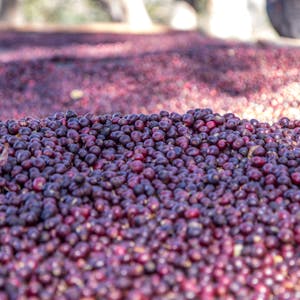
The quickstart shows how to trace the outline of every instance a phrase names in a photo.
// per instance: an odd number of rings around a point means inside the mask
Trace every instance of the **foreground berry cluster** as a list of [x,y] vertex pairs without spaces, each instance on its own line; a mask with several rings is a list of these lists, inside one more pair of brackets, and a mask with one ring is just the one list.
[[7,119],[31,116],[36,117],[47,116],[51,113],[71,109],[81,113],[93,113],[98,114],[115,112],[128,113],[152,113],[162,110],[174,111],[183,113],[192,108],[208,107],[222,114],[229,112],[234,113],[243,118],[257,118],[264,121],[272,122],[282,117],[298,118],[300,93],[300,48],[278,47],[266,43],[251,44],[223,41],[205,37],[195,32],[172,32],[148,35],[86,34],[0,32],[0,119]]
[[0,299],[110,299],[151,300],[210,299],[296,299],[300,297],[300,213],[300,147],[299,142],[300,122],[284,118],[273,125],[240,119],[232,114],[218,115],[207,109],[194,109],[182,115],[163,111],[159,114],[143,115],[92,115],[79,116],[70,111],[39,120],[29,118],[0,123],[1,154],[0,159]]

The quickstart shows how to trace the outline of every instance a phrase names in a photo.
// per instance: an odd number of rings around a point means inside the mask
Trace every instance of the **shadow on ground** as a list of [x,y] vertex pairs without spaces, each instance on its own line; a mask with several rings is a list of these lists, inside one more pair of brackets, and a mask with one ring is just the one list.
[[[280,48],[265,44],[250,44],[217,40],[206,37],[195,32],[171,32],[162,34],[142,35],[100,34],[30,33],[0,32],[0,102],[1,108],[0,115],[1,119],[17,118],[29,115],[41,117],[57,111],[73,109],[81,113],[91,112],[102,113],[119,111],[123,113],[152,113],[164,109],[182,112],[190,108],[199,107],[210,107],[219,112],[231,111],[241,115],[246,106],[275,106],[281,103],[276,98],[286,86],[300,82],[300,50],[296,48]],[[295,102],[300,88],[295,95],[287,95],[286,101]],[[74,98],[74,90],[81,96]],[[283,106],[282,114],[286,111]]]

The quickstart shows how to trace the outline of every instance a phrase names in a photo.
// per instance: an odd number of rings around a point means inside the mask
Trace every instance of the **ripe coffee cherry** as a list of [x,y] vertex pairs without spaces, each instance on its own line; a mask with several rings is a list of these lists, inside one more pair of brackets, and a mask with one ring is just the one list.
[[144,164],[139,160],[134,160],[136,161],[132,161],[130,164],[130,167],[132,171],[138,173],[142,172],[144,168]]
[[[5,155],[0,154],[3,164],[0,169],[0,299],[17,299],[25,296],[40,299],[95,299],[199,299],[250,299],[270,295],[280,299],[295,299],[298,292],[296,282],[300,280],[300,274],[297,270],[298,250],[297,246],[300,241],[299,212],[300,154],[294,149],[299,130],[291,122],[281,121],[273,125],[239,119],[232,114],[216,115],[210,109],[190,111],[183,115],[163,113],[150,115],[92,115],[81,117],[71,111],[41,120],[29,128],[27,120],[0,124],[7,147]],[[283,142],[275,146],[273,140]]]
[[[299,299],[299,186],[300,158],[299,141],[300,125],[298,108],[299,94],[297,83],[300,67],[300,51],[294,47],[276,47],[260,43],[250,45],[201,37],[195,32],[170,32],[150,35],[72,34],[47,34],[5,31],[0,33],[0,247],[0,299],[210,299]],[[67,113],[59,112],[43,120],[25,116],[46,116],[51,111],[65,110],[66,105],[71,108]],[[185,107],[204,107],[208,109],[192,109],[183,114]],[[66,50],[77,55],[66,57]],[[113,109],[122,113],[105,114]],[[43,47],[32,47],[38,41]]]
[[291,174],[291,176],[293,183],[298,184],[300,184],[300,172],[295,172]]
[[160,141],[162,141],[163,140],[165,135],[163,131],[159,130],[158,130],[154,132],[152,138],[153,136],[153,140],[157,142]]
[[46,183],[46,179],[43,177],[36,177],[33,181],[32,186],[35,191],[41,191],[43,190],[44,186]]

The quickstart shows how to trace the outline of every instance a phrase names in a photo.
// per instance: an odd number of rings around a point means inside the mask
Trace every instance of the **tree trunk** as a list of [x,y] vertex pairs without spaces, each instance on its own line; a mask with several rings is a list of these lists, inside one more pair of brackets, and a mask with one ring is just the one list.
[[237,38],[246,40],[251,38],[252,34],[252,25],[251,18],[248,7],[248,0],[209,0],[209,29],[210,33],[218,37],[223,38]]
[[196,10],[197,10],[197,6],[198,2],[197,0],[185,0],[185,2],[186,2],[190,5]]
[[110,17],[113,22],[125,22],[125,13],[120,1],[121,0],[98,0],[98,2],[104,10],[108,13]]
[[153,24],[144,4],[143,0],[121,0],[121,3],[124,9],[125,15],[125,22],[127,23],[134,28],[139,29],[143,29],[148,28]]
[[18,16],[18,0],[2,0],[0,3],[0,22],[12,24],[14,24],[17,22]]
[[300,4],[299,0],[267,0],[267,9],[268,15],[273,26],[279,35],[286,37],[293,38],[300,38]]
[[128,24],[134,28],[140,29],[144,29],[150,27],[152,23],[151,19],[147,11],[143,0],[98,0],[103,9],[108,12],[113,22],[123,22]]
[[275,32],[270,23],[267,15],[266,4],[266,0],[248,0],[248,6],[251,17],[252,23],[253,38],[258,39],[267,39],[265,38],[271,39],[276,37],[276,36]]
[[193,2],[191,1],[177,1],[173,4],[173,8],[171,12],[170,24],[172,28],[173,28],[181,30],[193,30],[197,28],[198,24],[198,17],[197,12],[195,9],[189,2]]

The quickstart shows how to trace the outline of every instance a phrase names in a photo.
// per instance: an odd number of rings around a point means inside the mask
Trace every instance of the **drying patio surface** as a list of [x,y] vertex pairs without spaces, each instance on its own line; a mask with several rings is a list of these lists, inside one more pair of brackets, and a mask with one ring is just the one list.
[[165,110],[182,113],[191,108],[203,108],[208,107],[219,113],[232,112],[243,118],[257,118],[264,121],[275,121],[284,116],[291,118],[297,117],[300,94],[300,47],[279,46],[266,42],[251,44],[210,38],[195,32],[161,31],[153,34],[129,34],[98,32],[67,32],[9,31],[1,30],[0,35],[0,115],[1,119],[20,118],[25,116],[42,117],[54,112],[72,109],[80,113],[91,112],[97,114],[111,112],[134,113],[153,113]]

